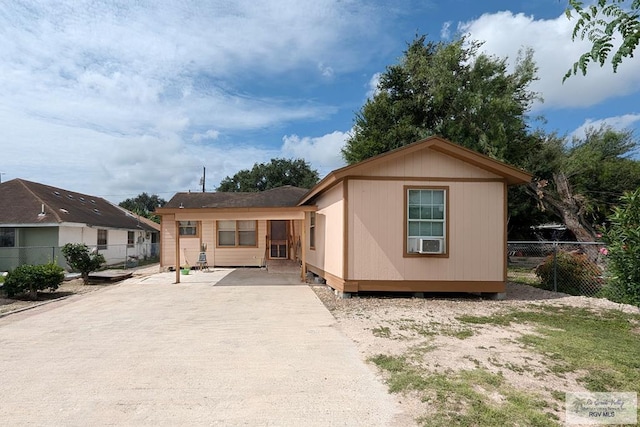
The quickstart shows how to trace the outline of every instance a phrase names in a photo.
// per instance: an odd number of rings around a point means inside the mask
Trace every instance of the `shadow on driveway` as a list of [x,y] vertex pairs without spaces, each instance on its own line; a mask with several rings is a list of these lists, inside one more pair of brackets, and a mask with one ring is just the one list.
[[234,270],[216,283],[216,286],[272,286],[295,285],[306,285],[302,282],[299,274],[281,273],[271,273],[264,269],[252,268],[240,268]]

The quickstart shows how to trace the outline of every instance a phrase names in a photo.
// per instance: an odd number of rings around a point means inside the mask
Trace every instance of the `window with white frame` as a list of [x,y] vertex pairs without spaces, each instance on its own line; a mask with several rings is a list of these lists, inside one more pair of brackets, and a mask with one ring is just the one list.
[[218,247],[257,247],[257,221],[253,220],[223,220],[217,222]]
[[98,229],[97,232],[97,243],[98,249],[107,249],[108,243],[108,234],[106,229]]
[[411,254],[446,254],[447,224],[447,188],[406,188],[406,253]]
[[16,247],[16,228],[0,228],[0,247]]

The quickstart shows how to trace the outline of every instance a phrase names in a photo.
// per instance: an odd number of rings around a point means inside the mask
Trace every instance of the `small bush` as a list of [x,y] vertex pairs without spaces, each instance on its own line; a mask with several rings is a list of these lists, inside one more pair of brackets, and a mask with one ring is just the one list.
[[105,263],[105,259],[103,255],[96,252],[90,252],[89,248],[84,244],[77,244],[67,243],[62,247],[62,252],[69,266],[75,271],[80,272],[84,285],[88,284],[90,273],[97,270]]
[[[600,268],[584,254],[580,253],[563,251],[556,252],[555,270],[557,287],[557,291],[573,295],[593,295],[598,293],[602,285],[601,272]],[[547,290],[554,290],[554,253],[545,258],[543,262],[536,268],[535,273],[540,279],[540,287]]]
[[47,289],[56,290],[64,280],[64,269],[53,263],[49,263],[42,265],[22,265],[11,271],[5,279],[4,288],[9,297],[28,292],[30,299],[37,299],[37,291]]

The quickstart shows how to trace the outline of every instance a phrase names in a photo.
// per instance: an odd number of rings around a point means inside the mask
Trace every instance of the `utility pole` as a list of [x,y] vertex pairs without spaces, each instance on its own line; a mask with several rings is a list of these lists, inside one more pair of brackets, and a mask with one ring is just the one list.
[[203,165],[203,169],[202,186],[202,190],[203,194],[205,191],[205,187],[206,173],[206,169]]

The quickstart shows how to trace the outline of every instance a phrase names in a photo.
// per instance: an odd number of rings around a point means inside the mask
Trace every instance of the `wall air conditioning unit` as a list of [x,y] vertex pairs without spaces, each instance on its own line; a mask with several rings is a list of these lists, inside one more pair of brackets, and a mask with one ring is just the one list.
[[433,239],[419,239],[418,253],[423,254],[440,254],[444,253],[444,239],[431,238]]

